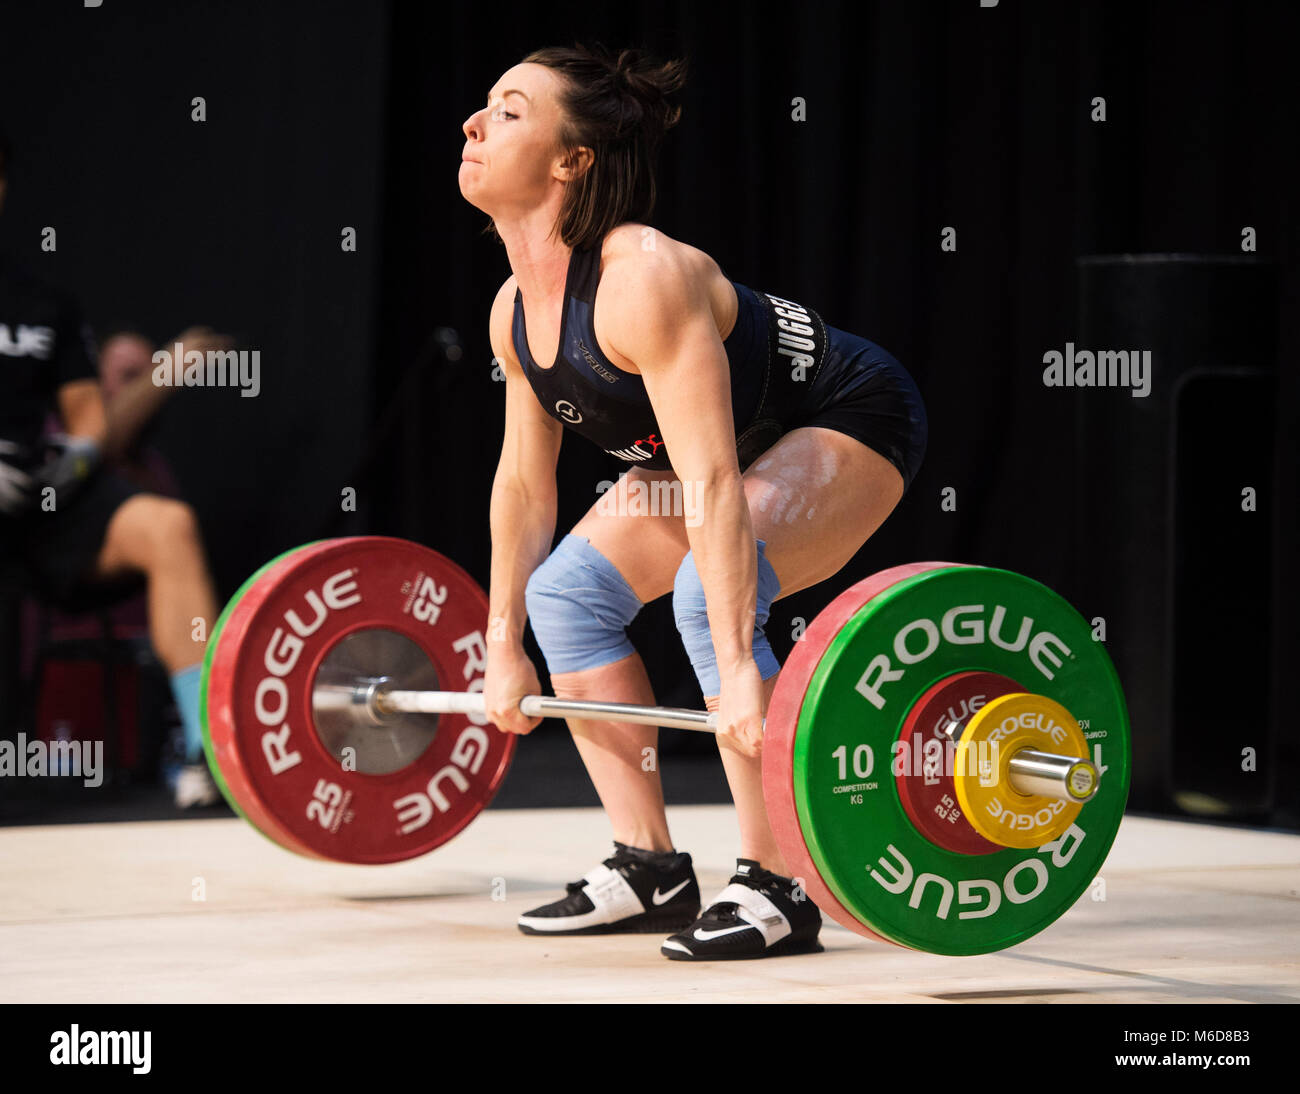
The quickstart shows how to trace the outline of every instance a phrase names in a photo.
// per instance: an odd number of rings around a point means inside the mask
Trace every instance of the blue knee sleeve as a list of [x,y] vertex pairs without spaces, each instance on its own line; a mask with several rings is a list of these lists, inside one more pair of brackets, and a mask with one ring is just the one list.
[[[705,597],[692,554],[688,553],[677,572],[674,585],[673,606],[677,627],[705,698],[720,694],[720,679],[707,616]],[[762,629],[769,616],[771,604],[780,591],[780,584],[764,553],[765,541],[759,540],[757,544],[757,578],[755,626],[753,644],[753,657],[763,679],[767,679],[779,672],[780,666]]]
[[608,559],[581,536],[566,535],[550,555],[532,574],[525,589],[526,606],[532,629],[552,674],[598,668],[636,652],[624,630],[643,606],[621,574]]

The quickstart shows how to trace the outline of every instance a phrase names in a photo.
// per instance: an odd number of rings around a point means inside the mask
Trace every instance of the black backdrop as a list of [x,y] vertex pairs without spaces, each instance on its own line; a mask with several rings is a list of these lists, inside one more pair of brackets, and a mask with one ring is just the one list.
[[[488,489],[501,435],[503,386],[493,381],[486,312],[507,270],[504,253],[456,191],[462,123],[501,72],[537,45],[596,39],[690,58],[683,121],[664,146],[657,226],[710,252],[733,279],[811,302],[831,323],[882,343],[913,372],[927,401],[932,432],[926,465],[896,513],[839,578],[777,605],[770,628],[780,653],[795,616],[810,617],[837,589],[875,569],[917,557],[973,561],[1021,570],[1072,597],[1087,548],[1073,522],[1075,392],[1042,385],[1042,354],[1075,338],[1077,255],[1137,252],[1240,254],[1242,227],[1256,229],[1259,258],[1278,264],[1282,302],[1297,301],[1295,200],[1300,112],[1285,6],[1267,2],[915,2],[764,4],[105,3],[103,7],[9,3],[0,17],[0,112],[18,147],[0,243],[78,293],[96,324],[134,316],[159,339],[198,319],[234,330],[263,353],[263,396],[243,401],[230,391],[186,391],[170,404],[158,435],[201,514],[223,594],[275,551],[318,535],[367,530],[434,544],[486,581]],[[1285,304],[1278,311],[1279,401],[1258,409],[1262,426],[1277,425],[1276,481],[1259,498],[1277,545],[1271,718],[1280,726],[1286,704],[1280,681],[1297,653],[1296,522],[1297,316]],[[663,702],[698,702],[665,605],[651,606],[636,626]],[[561,528],[576,519],[620,466],[573,438],[561,457]],[[59,226],[58,254],[38,251],[39,230]],[[338,497],[347,485],[359,490],[360,512],[342,513]],[[191,96],[207,98],[208,122],[189,121]],[[342,226],[358,228],[358,252],[339,250]],[[434,335],[442,327],[459,334],[451,355]],[[956,228],[957,251],[940,251],[941,231]],[[1105,97],[1106,121],[1091,121],[1093,97]],[[791,119],[793,98],[805,100],[806,121]],[[947,487],[956,490],[955,512],[939,505]]]
[[[108,3],[90,10],[78,4],[8,3],[0,12],[0,117],[16,149],[0,233],[5,253],[76,293],[93,325],[136,324],[161,343],[192,323],[207,323],[260,352],[262,392],[243,399],[235,389],[184,389],[168,403],[155,435],[199,513],[223,595],[274,552],[318,534],[317,525],[339,510],[339,491],[361,448],[375,386],[372,349],[387,19],[383,8],[364,4]],[[355,254],[340,251],[342,227],[356,227],[361,245]],[[57,251],[39,249],[44,226],[57,230]],[[191,121],[194,97],[205,99],[207,120]]]

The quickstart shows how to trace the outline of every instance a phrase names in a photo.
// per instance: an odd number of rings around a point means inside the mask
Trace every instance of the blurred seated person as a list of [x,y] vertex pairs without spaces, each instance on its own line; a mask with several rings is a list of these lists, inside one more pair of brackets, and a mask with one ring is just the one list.
[[[183,499],[180,485],[166,457],[150,441],[157,431],[159,412],[177,388],[152,383],[154,347],[149,337],[134,325],[116,324],[99,339],[99,381],[110,421],[119,438],[119,452],[109,463],[111,470],[142,490],[159,496]],[[174,747],[170,739],[164,743],[163,779],[173,792],[178,808],[210,804],[219,798],[205,766],[196,766],[193,771],[185,760],[193,742]],[[206,327],[194,327],[163,344],[170,352],[179,341],[187,351],[225,350],[233,347],[233,340]],[[108,613],[114,627],[147,629],[147,604],[143,594],[117,603]]]
[[[120,403],[120,414],[108,415],[97,375],[97,347],[74,299],[46,285],[6,254],[0,254],[0,550],[4,563],[47,600],[59,607],[74,606],[85,590],[136,574],[146,579],[150,642],[167,672],[186,733],[186,765],[177,786],[178,804],[200,804],[218,797],[203,759],[199,715],[199,687],[206,642],[193,639],[196,617],[212,626],[218,610],[195,512],[183,502],[147,492],[104,465],[126,450],[149,415],[133,419],[131,402]],[[9,144],[0,130],[0,210],[4,202],[12,159]],[[47,416],[53,412],[63,433],[50,437],[45,430]]]

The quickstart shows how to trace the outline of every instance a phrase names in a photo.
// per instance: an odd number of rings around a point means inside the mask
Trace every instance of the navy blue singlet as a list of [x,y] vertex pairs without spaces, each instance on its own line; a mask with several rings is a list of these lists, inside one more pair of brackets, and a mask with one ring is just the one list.
[[[529,353],[521,292],[516,291],[512,331],[514,350],[540,403],[552,417],[620,459],[651,470],[672,468],[641,376],[618,368],[601,351],[593,328],[594,304],[600,273],[600,249],[573,250],[567,274],[557,359],[551,367],[540,368]],[[780,431],[775,422],[796,408],[773,398],[791,372],[810,383],[798,385],[807,392],[824,356],[827,339],[826,328],[815,312],[782,298],[759,293],[733,280],[738,300],[736,323],[723,344],[729,363],[733,420],[740,451],[746,450],[746,433],[757,439],[756,429],[767,426],[767,445]]]

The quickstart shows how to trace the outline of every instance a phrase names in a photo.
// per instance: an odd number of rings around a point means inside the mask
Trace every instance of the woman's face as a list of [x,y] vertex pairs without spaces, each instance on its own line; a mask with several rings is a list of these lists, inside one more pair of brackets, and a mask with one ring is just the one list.
[[562,116],[557,98],[562,78],[543,65],[525,62],[506,71],[489,91],[486,105],[470,116],[461,126],[467,138],[459,171],[459,187],[467,201],[494,218],[520,214],[541,205],[553,188],[563,186],[562,155],[558,139]]
[[110,401],[118,394],[120,390],[139,375],[152,369],[153,348],[146,338],[132,333],[123,333],[111,336],[100,349],[99,360],[100,379],[104,398]]

